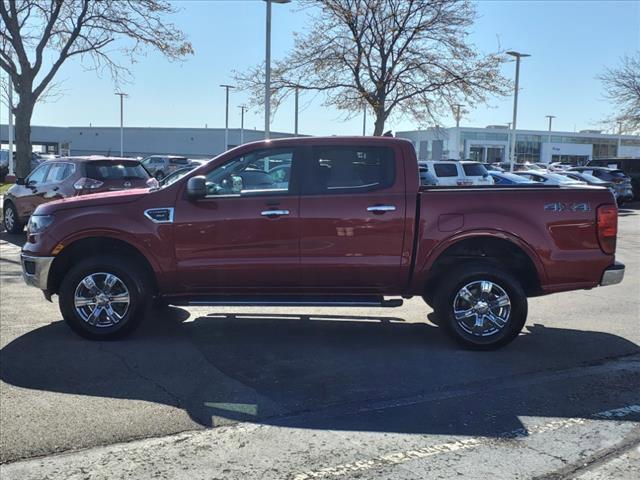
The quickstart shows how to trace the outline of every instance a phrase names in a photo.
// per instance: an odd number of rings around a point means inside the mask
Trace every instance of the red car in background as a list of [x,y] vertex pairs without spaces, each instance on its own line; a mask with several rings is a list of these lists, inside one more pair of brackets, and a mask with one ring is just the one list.
[[3,223],[6,230],[11,233],[21,232],[32,213],[40,205],[47,202],[77,195],[135,188],[145,188],[150,177],[148,173],[138,160],[98,156],[68,157],[45,161],[36,168],[24,179],[18,179],[15,185],[11,187],[5,195],[3,203]]

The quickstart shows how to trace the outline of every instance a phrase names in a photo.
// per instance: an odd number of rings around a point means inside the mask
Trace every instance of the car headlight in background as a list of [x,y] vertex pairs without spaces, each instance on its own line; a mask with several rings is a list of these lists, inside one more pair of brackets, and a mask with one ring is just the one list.
[[28,234],[36,234],[40,233],[46,229],[53,221],[53,215],[32,215],[29,220],[28,224],[27,229]]

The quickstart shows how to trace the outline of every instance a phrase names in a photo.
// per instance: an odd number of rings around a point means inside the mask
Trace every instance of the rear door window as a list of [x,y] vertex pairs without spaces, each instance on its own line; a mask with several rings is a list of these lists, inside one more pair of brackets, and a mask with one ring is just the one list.
[[458,172],[456,164],[444,163],[435,163],[434,166],[434,171],[437,177],[458,177]]
[[48,182],[56,183],[65,180],[75,172],[75,165],[71,163],[62,163],[57,162],[52,164],[48,173],[46,180]]
[[149,178],[148,174],[142,165],[138,162],[112,161],[92,161],[86,163],[86,169],[87,177],[97,180],[103,181],[108,180],[135,179],[145,179]]
[[391,187],[395,181],[395,163],[393,151],[387,147],[332,146],[330,147],[317,147],[313,149],[312,157],[307,165],[309,169],[305,177],[303,192],[309,194],[320,194],[359,193],[379,190]]
[[466,176],[479,176],[481,177],[487,175],[488,172],[484,166],[480,164],[463,164],[463,169]]

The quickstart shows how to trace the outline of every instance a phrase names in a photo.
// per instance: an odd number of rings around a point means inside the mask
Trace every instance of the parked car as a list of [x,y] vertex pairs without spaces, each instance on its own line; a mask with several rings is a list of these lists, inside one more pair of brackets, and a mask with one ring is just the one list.
[[492,185],[493,181],[485,167],[481,163],[473,161],[458,161],[453,160],[449,161],[421,161],[420,166],[424,167],[435,176],[439,186],[461,186],[484,185]]
[[493,179],[495,185],[522,185],[531,184],[535,183],[535,182],[515,173],[505,172],[501,172],[489,171],[489,173]]
[[617,197],[614,183],[605,181],[593,176],[586,173],[573,171],[564,171],[562,175],[572,179],[584,182],[589,185],[602,187],[606,188],[611,191],[611,192],[617,200]]
[[[514,163],[514,167],[513,170],[514,172],[521,171],[529,171],[529,169],[525,163]],[[508,162],[503,162],[499,164],[503,171],[510,172],[511,170],[510,163]]]
[[[516,339],[527,318],[527,297],[622,282],[625,266],[615,262],[617,210],[613,196],[605,189],[532,186],[514,195],[512,190],[497,187],[458,189],[419,186],[418,164],[411,141],[384,137],[307,137],[249,143],[225,153],[166,187],[104,193],[67,199],[40,205],[30,220],[21,259],[25,282],[43,290],[47,299],[56,293],[64,320],[77,334],[94,339],[119,338],[131,332],[140,322],[151,301],[177,305],[400,306],[403,297],[420,296],[433,307],[438,324],[463,345],[478,349],[494,349]],[[292,168],[286,187],[270,178],[268,170],[272,157]]]
[[561,172],[569,169],[575,166],[574,164],[563,162],[552,162],[547,167],[550,172]]
[[621,170],[602,167],[575,167],[569,170],[570,171],[584,173],[591,175],[604,181],[613,183],[616,193],[616,198],[619,205],[621,205],[633,199],[634,195],[631,179]]
[[561,186],[578,185],[586,185],[586,182],[581,181],[569,178],[558,173],[550,173],[552,172],[541,173],[529,171],[519,171],[514,174],[520,176],[529,180],[540,184]]
[[139,161],[109,157],[93,156],[91,157],[69,157],[46,161],[42,163],[24,179],[19,179],[5,194],[3,204],[3,223],[6,230],[11,233],[21,232],[35,209],[41,204],[68,197],[99,192],[145,187],[149,176]]
[[160,181],[166,176],[178,169],[192,164],[192,161],[183,156],[165,155],[152,155],[142,160],[142,164],[150,174]]
[[424,165],[420,165],[419,161],[419,177],[421,186],[434,186],[438,185],[438,181],[434,174],[428,171],[428,167]]
[[612,158],[610,159],[599,159],[589,162],[588,166],[593,167],[604,167],[621,171],[630,178],[635,200],[640,199],[640,158]]

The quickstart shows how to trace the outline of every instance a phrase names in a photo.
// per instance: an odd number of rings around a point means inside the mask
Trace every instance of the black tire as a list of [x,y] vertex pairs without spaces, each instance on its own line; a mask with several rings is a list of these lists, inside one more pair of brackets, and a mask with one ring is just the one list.
[[[465,347],[474,350],[494,350],[506,345],[515,339],[523,328],[526,321],[528,307],[526,295],[517,279],[508,272],[496,265],[487,263],[473,263],[454,269],[450,274],[446,276],[435,297],[435,312],[440,324],[452,338]],[[473,296],[486,304],[497,305],[486,312],[487,315],[500,319],[500,315],[495,315],[496,310],[508,319],[502,328],[489,319],[482,312],[483,305],[475,305],[483,323],[482,329],[486,325],[488,329],[486,336],[482,336],[479,332],[474,334],[475,328],[469,326],[463,321],[458,322],[454,314],[454,302],[459,305],[466,305],[470,312],[472,303],[467,303],[463,296],[459,298],[458,294],[464,287],[471,285],[470,290],[478,294]],[[497,294],[501,290],[508,296],[510,311],[506,313],[506,308],[500,308],[497,304]],[[490,282],[495,286],[491,293],[482,293],[479,284],[482,280]],[[474,317],[469,317],[466,322],[474,321]]]
[[3,211],[3,225],[5,229],[8,233],[14,234],[18,234],[22,232],[24,228],[24,222],[21,221],[18,216],[17,210],[13,204],[13,203],[9,201],[5,203]]
[[[59,307],[64,319],[71,329],[82,337],[93,340],[110,340],[123,338],[133,332],[140,324],[147,312],[152,295],[149,282],[142,268],[129,260],[118,256],[105,255],[98,257],[91,257],[75,266],[65,274],[59,290]],[[87,276],[95,273],[97,279],[96,284],[100,291],[105,291],[106,285],[99,285],[100,279],[102,273],[114,275],[128,290],[129,303],[126,311],[120,310],[121,317],[114,325],[92,325],[79,314],[75,307],[74,299],[76,290]],[[97,316],[106,320],[107,313],[103,311]],[[118,308],[122,309],[121,304]]]

